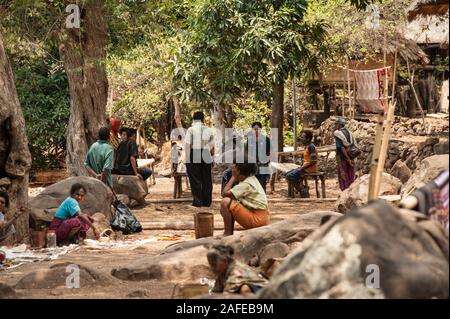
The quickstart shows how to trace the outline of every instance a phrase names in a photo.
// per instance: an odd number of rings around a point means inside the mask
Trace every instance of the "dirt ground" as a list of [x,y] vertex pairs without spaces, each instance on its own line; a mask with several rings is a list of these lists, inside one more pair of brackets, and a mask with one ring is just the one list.
[[[197,210],[188,206],[190,201],[173,203],[150,203],[143,207],[133,210],[144,227],[144,231],[139,234],[124,237],[125,241],[154,238],[155,241],[138,246],[132,246],[120,248],[101,249],[81,246],[78,250],[70,252],[52,261],[46,261],[25,264],[16,268],[0,271],[0,282],[13,286],[25,275],[37,270],[46,269],[53,265],[61,263],[78,263],[94,270],[104,275],[109,279],[107,284],[90,287],[82,287],[78,289],[69,289],[64,286],[53,289],[15,289],[19,298],[171,298],[176,283],[155,280],[143,281],[122,281],[110,275],[112,269],[118,266],[124,266],[141,257],[159,254],[163,249],[176,241],[157,240],[164,236],[178,237],[178,241],[195,239],[195,233],[193,227],[193,215]],[[271,223],[314,210],[333,210],[334,201],[315,201],[303,202],[286,200],[287,187],[285,182],[281,181],[276,184],[276,190],[273,194],[269,194],[269,209],[271,213]],[[168,178],[158,177],[155,185],[151,185],[147,199],[151,201],[172,198],[173,180]],[[215,200],[211,208],[201,210],[214,212],[215,236],[223,233],[223,223],[219,211],[220,185],[215,183],[213,196]],[[330,179],[326,181],[327,197],[333,198],[337,197],[339,190],[336,179]],[[184,191],[182,198],[190,199],[190,192],[183,181]],[[310,182],[310,192],[313,199],[315,196],[313,182]],[[165,225],[175,225],[171,230],[160,226]],[[30,193],[35,194],[40,191],[31,189]],[[237,227],[238,233],[242,228]]]

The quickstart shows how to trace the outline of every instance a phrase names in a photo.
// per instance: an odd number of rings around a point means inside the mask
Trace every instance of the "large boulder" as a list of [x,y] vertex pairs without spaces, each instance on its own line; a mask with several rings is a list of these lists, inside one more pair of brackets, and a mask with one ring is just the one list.
[[333,217],[336,218],[342,215],[338,213],[327,211],[313,211],[313,212],[301,214],[291,218],[265,226],[247,230],[227,237],[213,237],[203,238],[196,240],[177,243],[166,248],[162,254],[166,254],[198,246],[208,246],[220,243],[232,246],[234,249],[236,258],[247,264],[256,256],[259,256],[268,245],[277,242],[289,244],[301,241],[319,227],[325,218]]
[[5,284],[0,282],[0,299],[14,299],[18,298],[14,289],[8,285]]
[[[355,208],[360,207],[367,203],[368,197],[370,174],[366,174],[355,180],[350,187],[342,192],[338,198],[336,202],[335,207],[336,211],[344,214]],[[388,195],[398,195],[400,191],[402,185],[401,181],[397,178],[393,176],[386,173],[383,173],[379,192],[379,196]]]
[[448,140],[437,143],[433,146],[433,150],[436,155],[447,154],[449,154],[449,142]]
[[197,282],[200,278],[208,278],[213,280],[214,276],[210,270],[206,255],[207,253],[207,248],[203,246],[199,246],[179,251],[168,254],[146,257],[137,260],[129,265],[115,268],[110,272],[113,276],[123,280],[140,281],[155,279],[172,281],[176,282],[183,281],[193,281]]
[[29,203],[31,208],[30,215],[30,223],[33,228],[38,228],[51,222],[57,209],[64,200],[69,196],[71,186],[76,183],[80,183],[87,189],[87,193],[84,199],[80,204],[82,211],[92,215],[95,213],[100,213],[104,214],[107,220],[111,220],[111,204],[113,200],[113,195],[109,188],[103,183],[95,178],[80,176],[78,177],[71,177],[47,187],[39,194],[35,197],[31,199]]
[[66,283],[69,275],[78,272],[79,274],[79,283],[80,287],[98,286],[111,284],[111,279],[108,277],[90,268],[77,264],[72,264],[67,262],[53,265],[47,269],[41,269],[27,274],[20,279],[14,287],[16,290],[21,289],[53,289],[59,287],[66,287]]
[[390,174],[393,176],[398,178],[403,184],[407,182],[411,176],[412,174],[411,170],[408,167],[401,159],[400,159],[395,162],[395,163],[391,169]]
[[[271,258],[277,255],[285,255],[286,245],[292,243],[301,241],[320,226],[324,219],[331,217],[338,217],[342,215],[334,212],[319,211],[304,214],[266,226],[248,230],[231,236],[223,237],[210,237],[174,244],[164,250],[160,255],[141,258],[129,265],[113,269],[111,274],[119,279],[128,280],[146,280],[155,279],[175,281],[197,281],[201,278],[214,278],[210,271],[206,256],[208,248],[212,245],[222,243],[234,247],[236,258],[248,264],[253,257],[261,255],[265,258]],[[267,248],[272,242],[278,242],[278,248],[282,249],[281,254],[276,254]]]
[[444,229],[436,223],[415,212],[399,210],[384,201],[379,200],[352,212],[322,227],[303,241],[298,248],[285,259],[271,278],[269,285],[260,292],[258,298],[410,298],[449,298],[449,256],[448,237]]
[[435,178],[443,170],[449,170],[449,155],[447,154],[445,155],[436,155],[425,158],[421,163],[419,167],[410,178],[407,182],[402,188],[400,193],[403,198],[407,196],[413,192],[417,188],[421,187]]
[[122,194],[127,195],[130,199],[134,199],[139,205],[145,205],[145,198],[148,193],[148,188],[146,182],[142,180],[136,176],[132,175],[113,175],[113,189],[116,194]]

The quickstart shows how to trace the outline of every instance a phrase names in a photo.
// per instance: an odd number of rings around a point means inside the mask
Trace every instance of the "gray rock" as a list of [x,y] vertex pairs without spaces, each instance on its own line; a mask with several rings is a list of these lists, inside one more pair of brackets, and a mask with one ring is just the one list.
[[438,155],[445,154],[449,154],[449,142],[447,139],[446,141],[440,142],[434,145],[433,149],[435,154]]
[[113,188],[116,194],[123,194],[127,195],[130,199],[134,199],[136,201],[141,205],[145,204],[145,198],[148,193],[148,188],[146,182],[133,175],[113,175]]
[[266,263],[269,259],[282,258],[288,255],[289,251],[289,247],[287,244],[280,242],[276,242],[270,244],[263,248],[261,252],[259,257],[259,261],[261,265]]
[[131,201],[129,197],[127,195],[123,194],[118,194],[117,196],[118,200],[125,204],[125,205],[129,206]]
[[66,287],[66,280],[69,274],[73,271],[74,267],[78,267],[80,276],[79,281],[80,287],[85,287],[111,284],[111,280],[106,276],[82,265],[67,262],[53,265],[48,269],[42,269],[29,273],[22,277],[14,287],[16,290],[21,289],[53,289],[59,287]]
[[183,280],[191,280],[196,281],[201,278],[208,278],[213,280],[214,276],[210,270],[206,255],[207,253],[207,248],[203,246],[198,246],[192,248],[181,250],[168,254],[140,258],[129,265],[115,268],[110,273],[115,277],[123,280],[138,281],[142,281],[154,279],[172,281],[177,282]]
[[447,299],[449,295],[449,259],[448,237],[442,227],[421,215],[408,211],[407,215],[383,201],[378,201],[350,213],[331,223],[326,224],[303,241],[298,249],[291,253],[283,262],[272,276],[269,284],[258,293],[257,297],[262,299],[271,298],[417,298],[440,298]]
[[218,237],[210,237],[173,244],[166,248],[160,255],[141,258],[129,265],[113,269],[111,274],[119,279],[128,280],[140,280],[161,279],[173,281],[186,280],[196,280],[203,277],[214,278],[210,272],[206,257],[208,246],[221,243],[232,246],[235,251],[235,257],[246,264],[256,255],[260,254],[265,247],[274,242],[281,242],[288,244],[301,241],[320,226],[324,217],[329,216],[337,219],[341,214],[324,211],[318,211],[304,214],[279,222],[262,227],[247,230],[240,233],[222,238]]
[[391,175],[398,178],[403,184],[407,182],[413,173],[411,171],[402,160],[397,160],[393,166],[390,172]]
[[14,289],[8,285],[0,282],[0,299],[16,299],[17,297],[16,293]]
[[44,225],[50,222],[53,218],[55,212],[62,202],[69,196],[71,186],[76,183],[80,183],[86,187],[87,193],[84,199],[80,204],[82,211],[90,214],[103,213],[109,221],[111,217],[111,205],[113,198],[112,193],[106,185],[97,179],[90,177],[78,176],[80,177],[71,177],[47,187],[39,194],[30,200],[30,223],[33,228],[38,228],[39,225]]
[[433,179],[443,170],[449,170],[449,154],[446,155],[435,155],[425,158],[421,163],[407,182],[402,188],[400,193],[403,198],[407,196],[413,192],[417,188],[419,188]]
[[[340,193],[335,205],[335,210],[343,214],[347,213],[352,210],[356,208],[360,207],[366,204],[368,200],[368,195],[370,174],[366,174],[355,180],[353,184],[347,189]],[[402,185],[401,181],[397,178],[393,176],[383,172],[379,193],[379,195],[395,195],[399,194]]]

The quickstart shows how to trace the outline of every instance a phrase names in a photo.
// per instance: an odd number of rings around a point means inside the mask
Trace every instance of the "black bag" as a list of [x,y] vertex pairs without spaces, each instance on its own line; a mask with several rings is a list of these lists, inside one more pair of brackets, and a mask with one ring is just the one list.
[[353,160],[359,156],[360,156],[362,152],[361,151],[355,144],[351,144],[347,149],[347,152],[350,158],[351,159]]
[[351,137],[350,136],[350,141],[346,140],[350,143],[351,141],[351,145],[346,148],[347,153],[351,160],[353,160],[360,156],[362,152],[355,144],[354,140],[355,141],[353,136],[351,136],[351,133],[347,131]]
[[129,208],[117,198],[117,196],[111,186],[109,186],[114,196],[115,200],[112,204],[114,208],[114,215],[112,219],[110,224],[112,229],[116,231],[121,231],[125,235],[141,232],[142,231],[142,227],[140,223]]
[[125,204],[118,200],[116,200],[113,205],[115,211],[114,216],[111,222],[111,226],[113,230],[120,231],[125,235],[141,232],[142,231],[142,227],[140,223],[133,214],[132,212]]

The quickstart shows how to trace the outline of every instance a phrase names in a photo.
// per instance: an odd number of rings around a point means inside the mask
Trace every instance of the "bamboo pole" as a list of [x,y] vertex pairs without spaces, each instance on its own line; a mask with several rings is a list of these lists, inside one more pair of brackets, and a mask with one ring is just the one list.
[[[394,94],[392,94],[392,99],[388,103],[388,111],[385,123],[385,127],[381,146],[379,159],[377,167],[376,178],[373,191],[373,195],[378,199],[379,191],[381,186],[382,180],[382,174],[384,170],[385,163],[388,155],[389,142],[391,134],[391,130],[394,117],[395,109],[396,105],[396,101],[394,101]],[[397,58],[397,50],[394,57],[394,69],[392,81],[392,89],[394,93],[395,87],[395,77]]]
[[294,152],[297,148],[297,119],[296,100],[296,94],[295,81],[295,77],[292,77],[292,102],[293,122],[293,128],[294,142],[293,144],[294,148]]
[[[378,192],[376,192],[378,164],[379,164],[380,154],[382,142],[383,135],[384,111],[384,107],[379,113],[377,122],[374,145],[372,153],[372,157],[371,161],[370,170],[369,189],[368,194],[368,200],[374,200],[378,198]],[[383,67],[386,68],[386,34],[385,32],[383,42]],[[383,95],[383,101],[386,101],[386,90],[384,90]],[[386,82],[384,87],[387,88]]]
[[352,118],[354,118],[352,109],[351,92],[350,78],[349,61],[348,57],[346,54],[346,58],[347,70],[346,75],[347,79],[348,93],[349,109],[351,114],[352,114]]
[[416,91],[414,87],[414,69],[411,73],[410,67],[409,60],[406,56],[407,67],[408,73],[408,82],[411,89],[415,98],[417,105],[418,105],[421,112],[423,124],[425,128],[425,117],[423,109],[417,95]]
[[345,74],[345,70],[343,69],[344,74],[343,89],[342,106],[342,117],[345,118],[345,105],[346,91],[346,87]]

